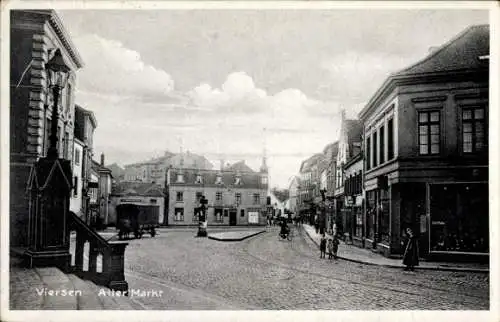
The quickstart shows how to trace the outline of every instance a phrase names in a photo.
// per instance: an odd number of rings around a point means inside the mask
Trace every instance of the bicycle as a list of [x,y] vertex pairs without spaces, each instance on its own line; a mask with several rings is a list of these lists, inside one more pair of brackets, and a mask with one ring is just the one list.
[[278,239],[280,240],[283,239],[288,239],[286,240],[291,241],[293,238],[293,230],[292,232],[291,228],[287,234],[282,234],[281,231],[278,235]]

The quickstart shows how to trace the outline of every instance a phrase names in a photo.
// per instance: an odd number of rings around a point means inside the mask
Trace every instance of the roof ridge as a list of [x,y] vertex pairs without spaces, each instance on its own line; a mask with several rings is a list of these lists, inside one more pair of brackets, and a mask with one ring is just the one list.
[[469,33],[471,30],[482,27],[488,27],[489,29],[489,24],[481,24],[479,25],[471,25],[466,28],[446,42],[424,57],[413,64],[396,72],[390,73],[388,78],[393,76],[404,75],[405,71],[407,71],[429,60],[437,55],[447,48],[452,44]]

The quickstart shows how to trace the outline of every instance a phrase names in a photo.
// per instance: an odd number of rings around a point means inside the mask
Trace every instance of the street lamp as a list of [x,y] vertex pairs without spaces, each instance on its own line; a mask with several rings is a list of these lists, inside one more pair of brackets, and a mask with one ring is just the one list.
[[50,85],[53,92],[53,109],[51,125],[50,145],[48,150],[47,157],[53,159],[57,159],[58,157],[57,145],[58,139],[57,133],[58,129],[58,122],[59,118],[58,103],[61,91],[66,85],[69,75],[70,68],[66,64],[59,48],[57,49],[52,58],[45,66],[48,73]]
[[29,267],[44,266],[57,266],[63,270],[67,269],[70,262],[68,222],[70,193],[72,188],[72,178],[71,161],[59,158],[57,143],[59,114],[58,107],[60,92],[66,84],[70,70],[58,48],[51,59],[45,65],[46,71],[53,94],[53,108],[50,144],[46,157],[40,158],[33,166],[28,180],[29,198],[28,248],[25,254]]

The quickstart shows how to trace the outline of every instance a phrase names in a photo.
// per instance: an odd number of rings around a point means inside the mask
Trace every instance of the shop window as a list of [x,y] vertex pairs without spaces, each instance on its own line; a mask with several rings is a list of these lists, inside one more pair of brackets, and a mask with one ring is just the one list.
[[455,252],[474,252],[487,253],[489,250],[489,226],[488,183],[478,184],[437,184],[431,185],[430,192],[430,251]]
[[440,111],[424,111],[418,113],[418,122],[419,144],[419,155],[435,155],[440,153]]
[[355,219],[356,225],[354,233],[354,236],[361,237],[363,232],[363,219],[362,212],[361,208],[358,208],[356,212],[356,217]]
[[388,140],[387,150],[388,154],[388,160],[392,160],[394,157],[394,123],[392,118],[388,120],[387,134]]
[[485,133],[485,121],[484,108],[464,108],[462,111],[462,132],[463,148],[463,152],[468,153],[472,153],[484,151],[486,146]]
[[228,217],[228,210],[226,209],[224,209],[223,214],[224,212],[224,217]]
[[174,211],[174,221],[184,221],[184,208],[175,208]]
[[390,211],[389,194],[389,190],[379,190],[379,207],[380,225],[379,230],[381,241],[385,242],[386,244],[390,244]]
[[245,215],[245,211],[246,210],[242,209],[240,211],[240,217],[244,217]]

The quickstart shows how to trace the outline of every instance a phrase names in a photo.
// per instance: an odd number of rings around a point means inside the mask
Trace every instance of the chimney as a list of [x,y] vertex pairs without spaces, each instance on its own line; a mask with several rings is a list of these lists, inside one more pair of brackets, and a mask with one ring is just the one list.
[[105,158],[104,154],[102,152],[101,154],[101,166],[104,166]]
[[430,48],[429,46],[428,53],[429,54],[431,54],[435,52],[439,47],[437,46],[431,46]]

